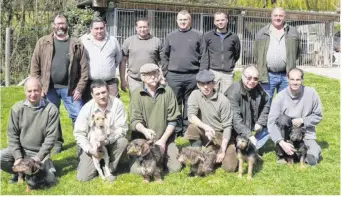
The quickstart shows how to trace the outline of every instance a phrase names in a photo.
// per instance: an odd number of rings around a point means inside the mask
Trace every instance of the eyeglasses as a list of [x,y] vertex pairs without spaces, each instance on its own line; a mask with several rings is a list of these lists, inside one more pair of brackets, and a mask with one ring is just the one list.
[[244,76],[247,80],[248,81],[252,81],[253,78],[253,82],[254,81],[258,82],[259,80],[259,78],[257,77],[248,76],[244,75]]

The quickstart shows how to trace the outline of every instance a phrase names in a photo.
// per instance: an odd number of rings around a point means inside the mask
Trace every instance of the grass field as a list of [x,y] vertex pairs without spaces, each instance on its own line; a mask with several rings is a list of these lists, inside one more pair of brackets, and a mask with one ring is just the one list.
[[[61,109],[61,119],[65,142],[64,147],[67,148],[63,152],[52,157],[57,170],[58,184],[48,189],[38,191],[34,191],[30,194],[41,195],[124,195],[136,195],[140,194],[151,195],[237,195],[316,195],[340,195],[340,86],[339,81],[305,73],[304,85],[310,86],[315,88],[320,96],[323,107],[323,119],[317,128],[317,132],[318,142],[322,149],[323,160],[316,167],[308,167],[303,170],[299,170],[299,164],[296,164],[292,169],[286,166],[277,166],[275,162],[274,145],[269,141],[265,147],[264,162],[258,165],[255,171],[254,178],[251,182],[247,181],[246,176],[246,170],[242,179],[238,179],[237,173],[226,173],[222,169],[218,169],[214,174],[204,178],[195,177],[191,178],[187,177],[188,168],[184,168],[181,172],[166,175],[162,184],[153,183],[143,184],[140,176],[127,173],[118,174],[117,180],[113,183],[103,182],[100,178],[96,178],[89,182],[81,183],[76,180],[76,169],[77,167],[75,143],[72,134],[71,123],[63,106]],[[24,98],[23,87],[11,87],[9,88],[1,88],[1,150],[7,146],[6,128],[10,107],[16,102]],[[7,173],[1,172],[1,195],[18,195],[25,194],[25,185],[11,185],[7,183],[11,176]],[[126,110],[128,107],[129,95],[121,93],[121,99],[125,104]],[[187,142],[180,138],[177,138],[177,145],[183,145]],[[238,78],[239,72],[235,78]]]

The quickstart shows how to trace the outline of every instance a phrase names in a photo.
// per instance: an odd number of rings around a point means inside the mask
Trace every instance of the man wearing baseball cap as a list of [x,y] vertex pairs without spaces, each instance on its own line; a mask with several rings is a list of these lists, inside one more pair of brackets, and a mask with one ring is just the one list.
[[191,146],[198,147],[212,145],[220,146],[219,152],[217,153],[216,160],[217,163],[222,163],[222,168],[228,172],[234,172],[236,167],[237,161],[235,154],[235,146],[231,138],[232,122],[232,116],[230,102],[223,94],[214,90],[215,85],[214,80],[215,77],[213,72],[209,70],[202,70],[197,74],[196,78],[198,90],[194,90],[191,94],[188,101],[188,115],[190,124],[189,125],[185,136],[190,142]]
[[[140,69],[140,73],[143,84],[142,86],[135,89],[132,94],[130,104],[130,120],[132,131],[132,140],[139,138],[155,141],[155,144],[160,145],[163,152],[164,150],[168,158],[166,165],[169,172],[178,172],[181,168],[181,163],[177,160],[178,150],[174,141],[176,136],[174,130],[180,115],[176,98],[171,88],[162,83],[163,77],[159,67],[155,64],[151,63],[146,63]],[[131,168],[131,173],[138,173],[137,165],[135,162]]]

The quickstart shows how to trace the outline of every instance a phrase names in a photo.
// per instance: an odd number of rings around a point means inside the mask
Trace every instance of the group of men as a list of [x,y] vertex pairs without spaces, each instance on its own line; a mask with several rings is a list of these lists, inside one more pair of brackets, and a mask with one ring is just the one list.
[[[69,36],[66,16],[56,15],[52,21],[53,33],[38,39],[32,58],[30,77],[25,84],[26,99],[15,104],[11,109],[8,127],[8,148],[0,151],[1,169],[13,174],[11,167],[27,156],[44,163],[44,170],[48,171],[45,178],[48,183],[55,183],[54,168],[48,154],[53,149],[55,154],[62,150],[63,139],[59,118],[59,109],[61,98],[72,122],[73,132],[78,148],[77,154],[78,160],[77,177],[78,181],[88,181],[95,177],[97,173],[91,157],[100,157],[101,153],[91,147],[88,137],[90,116],[98,111],[106,112],[106,123],[112,132],[104,142],[109,154],[111,171],[115,172],[128,143],[126,136],[128,128],[124,106],[118,97],[118,81],[115,77],[116,67],[120,68],[120,84],[123,91],[129,90],[130,99],[129,108],[129,121],[132,132],[131,139],[142,138],[154,140],[168,157],[164,167],[170,172],[178,172],[182,166],[177,159],[178,149],[174,140],[178,135],[186,137],[192,146],[201,146],[215,138],[220,138],[220,149],[217,154],[216,160],[226,172],[235,172],[237,164],[235,141],[237,135],[246,135],[259,150],[270,138],[288,154],[294,154],[294,147],[285,141],[274,121],[279,115],[286,114],[293,118],[293,125],[305,128],[306,132],[304,140],[308,148],[307,164],[314,165],[319,161],[320,148],[316,141],[315,126],[322,120],[320,99],[314,89],[302,86],[304,73],[294,65],[299,53],[299,38],[295,28],[285,23],[285,10],[276,7],[271,14],[272,22],[260,30],[256,37],[254,51],[256,66],[250,65],[242,71],[241,79],[234,83],[234,69],[240,55],[240,42],[238,36],[227,29],[228,19],[227,14],[220,12],[214,14],[215,29],[202,36],[201,33],[191,28],[191,15],[185,10],[179,12],[177,16],[178,29],[170,33],[163,42],[149,33],[149,23],[147,19],[137,19],[136,24],[136,34],[126,39],[121,48],[117,39],[106,32],[104,20],[94,18],[90,27],[90,33],[76,39]],[[132,162],[131,173],[137,173],[137,163]],[[271,106],[271,101],[276,88],[278,93]],[[282,163],[283,158],[279,157],[277,163]],[[11,181],[16,182],[16,174]]]

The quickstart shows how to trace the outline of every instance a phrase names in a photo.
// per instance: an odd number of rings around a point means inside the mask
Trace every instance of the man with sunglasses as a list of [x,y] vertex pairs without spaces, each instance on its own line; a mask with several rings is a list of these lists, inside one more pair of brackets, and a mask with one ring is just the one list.
[[[269,135],[266,127],[267,125],[267,120],[270,107],[267,94],[259,83],[259,71],[254,65],[250,65],[242,71],[242,75],[240,80],[236,82],[227,90],[225,94],[228,98],[230,102],[233,113],[233,136],[239,135],[248,137],[255,146],[257,150],[261,148],[269,139]],[[253,136],[253,130],[256,133]]]
[[199,147],[203,146],[216,145],[220,147],[220,149],[216,156],[216,163],[222,163],[222,169],[228,172],[234,172],[236,167],[237,160],[236,155],[236,151],[234,142],[231,138],[232,122],[233,117],[231,111],[229,100],[221,93],[216,90],[214,81],[215,77],[214,73],[209,70],[202,70],[197,74],[196,78],[198,90],[194,90],[189,97],[188,106],[188,115],[190,124],[186,133],[185,132],[185,137],[189,140],[192,147]]
[[[146,63],[140,69],[140,74],[143,84],[134,90],[130,102],[130,123],[132,131],[131,139],[133,140],[138,138],[142,139],[153,140],[156,144],[160,146],[162,150],[167,156],[166,166],[169,172],[178,172],[181,168],[181,164],[177,159],[178,149],[174,141],[176,136],[174,130],[180,115],[176,98],[171,88],[167,86],[162,82],[163,76],[158,65],[151,63]],[[138,173],[138,164],[139,160],[137,160],[131,167],[130,172],[136,174]]]

